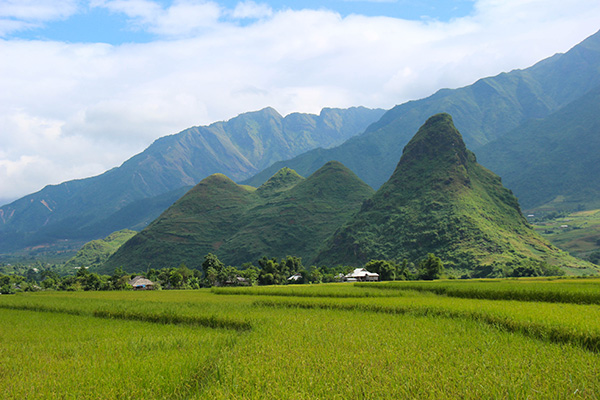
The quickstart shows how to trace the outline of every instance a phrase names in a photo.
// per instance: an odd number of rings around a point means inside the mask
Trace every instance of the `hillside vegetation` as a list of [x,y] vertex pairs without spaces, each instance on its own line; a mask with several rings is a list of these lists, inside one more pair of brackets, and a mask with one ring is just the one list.
[[600,210],[596,210],[582,211],[569,214],[564,214],[555,218],[536,220],[535,214],[532,219],[534,219],[533,226],[537,232],[557,246],[573,255],[590,261],[600,266]]
[[281,258],[290,255],[301,257],[307,265],[315,257],[322,242],[353,213],[360,208],[363,201],[372,195],[373,190],[357,178],[355,174],[337,162],[330,162],[306,179],[289,169],[282,169],[263,185],[257,189],[251,187],[238,185],[222,174],[216,174],[206,178],[179,200],[148,227],[130,240],[109,259],[100,271],[111,273],[117,266],[129,271],[144,271],[148,268],[178,267],[182,262],[191,268],[199,267],[207,253],[214,253],[226,264],[240,265],[246,262],[254,262],[262,256]]
[[569,268],[593,268],[591,264],[575,259],[551,244],[535,233],[522,214],[517,200],[508,189],[503,187],[499,177],[478,164],[474,155],[466,147],[449,114],[438,114],[428,119],[407,145],[393,175],[353,217],[329,239],[316,260],[320,263],[345,263],[358,266],[371,259],[417,260],[433,252],[450,267],[458,271],[473,271],[483,268],[482,277],[498,273],[507,266],[515,266],[533,261]]
[[129,230],[120,230],[122,231],[115,232],[103,239],[94,240],[87,243],[64,265],[64,270],[71,271],[80,268],[86,268],[94,270],[98,268],[128,240],[134,236],[137,232]]
[[600,153],[600,85],[582,97],[543,119],[531,121],[506,134],[501,138],[481,148],[478,152],[480,161],[502,177],[505,184],[518,194],[521,205],[532,212],[545,211],[570,211],[600,208],[600,163],[598,157]]

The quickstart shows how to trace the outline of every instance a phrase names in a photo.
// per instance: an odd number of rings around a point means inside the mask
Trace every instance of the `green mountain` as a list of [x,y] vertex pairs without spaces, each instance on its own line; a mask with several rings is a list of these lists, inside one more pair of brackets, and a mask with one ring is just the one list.
[[[319,115],[293,113],[284,118],[271,108],[244,114],[225,122],[218,122],[208,126],[190,128],[177,134],[158,139],[143,152],[133,157],[120,166],[95,177],[48,186],[40,191],[0,208],[0,252],[53,243],[59,240],[88,240],[102,237],[118,229],[139,227],[153,219],[182,195],[181,188],[193,186],[206,177],[215,173],[224,173],[236,180],[245,179],[276,161],[292,157],[315,147],[328,147],[339,144],[350,137],[361,132],[383,114],[384,110],[373,110],[360,107],[347,109],[323,109]],[[122,217],[126,206],[132,206],[137,218]],[[153,198],[150,202],[141,201]]]
[[256,186],[267,180],[275,171],[285,166],[307,176],[318,168],[327,160],[336,159],[357,173],[359,177],[374,188],[378,188],[390,177],[397,163],[397,156],[420,126],[429,116],[444,112],[451,114],[467,145],[475,150],[502,137],[512,130],[532,119],[544,118],[587,93],[593,88],[600,85],[600,31],[564,54],[558,54],[523,70],[516,70],[480,80],[469,86],[453,90],[443,89],[427,98],[398,105],[383,115],[379,121],[373,124],[362,134],[350,139],[342,145],[329,149],[315,149],[287,161],[278,162],[244,183]]
[[554,113],[543,119],[530,121],[480,149],[478,153],[480,161],[502,177],[505,185],[514,191],[523,207],[533,212],[542,211],[600,209],[600,85],[585,95]]
[[238,185],[222,174],[212,175],[202,181],[166,211],[155,221],[122,246],[102,267],[102,272],[111,272],[120,265],[129,272],[185,264],[189,267],[199,267],[207,253],[215,253],[225,264],[240,265],[245,262],[254,262],[263,256],[273,257],[300,256],[307,264],[314,259],[321,244],[346,220],[359,209],[363,201],[373,194],[373,190],[342,164],[333,161],[327,163],[305,180],[293,170],[285,168],[279,171],[259,188]]
[[500,178],[477,163],[475,155],[467,149],[449,114],[438,114],[428,119],[406,146],[392,176],[361,209],[357,214],[330,238],[316,260],[321,264],[342,263],[360,265],[371,259],[417,260],[431,253],[437,254],[451,268],[464,271],[487,265],[518,265],[528,258],[566,267],[590,267],[585,262],[577,260],[553,246],[536,234],[521,213],[517,200],[510,191],[502,186]]
[[93,270],[97,270],[111,255],[128,240],[133,237],[136,233],[135,231],[127,230],[120,230],[122,231],[115,232],[103,239],[94,240],[87,243],[65,264],[64,269],[70,271],[83,267]]

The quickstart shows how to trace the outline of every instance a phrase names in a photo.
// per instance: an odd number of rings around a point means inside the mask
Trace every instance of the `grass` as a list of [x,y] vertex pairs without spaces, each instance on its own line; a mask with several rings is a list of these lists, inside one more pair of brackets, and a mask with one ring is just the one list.
[[[391,287],[387,290],[344,284],[152,292],[43,292],[0,297],[0,390],[7,399],[87,398],[204,399],[320,399],[333,398],[382,399],[409,398],[438,399],[522,398],[593,399],[600,397],[600,304],[588,304],[459,298],[426,290]],[[593,287],[598,281],[566,279],[551,281],[460,282],[464,288],[501,285],[526,286],[572,291],[587,284]],[[453,287],[457,282],[422,282],[422,286]]]
[[600,250],[600,210],[585,211],[572,213],[564,217],[534,223],[535,230],[558,247],[578,257],[584,257],[597,250]]
[[575,280],[535,278],[533,279],[507,280],[490,280],[437,282],[392,282],[371,284],[365,283],[357,283],[357,285],[367,290],[380,289],[424,291],[446,296],[477,299],[506,300],[584,304],[600,304],[600,279],[587,279]]

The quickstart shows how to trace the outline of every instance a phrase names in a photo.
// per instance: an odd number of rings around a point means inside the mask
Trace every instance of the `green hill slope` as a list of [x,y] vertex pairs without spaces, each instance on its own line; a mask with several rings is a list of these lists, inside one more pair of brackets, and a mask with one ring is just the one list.
[[417,260],[431,252],[442,258],[448,266],[457,270],[467,271],[483,265],[516,265],[527,259],[543,260],[551,264],[572,267],[590,267],[585,263],[577,260],[553,246],[534,232],[521,213],[517,200],[501,183],[500,178],[477,163],[474,154],[466,148],[461,135],[454,126],[449,114],[438,114],[428,119],[406,146],[396,169],[390,178],[362,208],[355,216],[332,236],[316,260],[321,263],[344,263],[359,265],[373,258]]
[[333,159],[338,160],[351,169],[364,181],[376,189],[389,179],[398,161],[397,156],[420,126],[429,116],[444,112],[452,115],[458,129],[463,133],[465,142],[470,148],[477,150],[482,146],[504,136],[507,132],[532,119],[544,118],[564,106],[579,98],[600,84],[600,31],[563,54],[558,54],[523,70],[516,70],[480,80],[469,86],[457,89],[443,89],[427,98],[398,105],[383,115],[379,121],[371,125],[363,134],[350,139],[342,145],[329,149],[315,149],[287,161],[278,162],[243,183],[256,186],[267,180],[275,171],[285,166],[293,169],[306,176],[321,166],[325,161]]
[[76,254],[76,255],[67,262],[64,267],[65,271],[72,271],[75,269],[84,267],[94,271],[96,270],[129,239],[133,237],[136,233],[135,231],[127,230],[120,230],[122,231],[114,232],[105,238],[92,241],[85,244]]
[[372,195],[373,190],[357,178],[355,174],[338,162],[329,162],[306,180],[290,169],[282,169],[258,189],[238,185],[222,175],[214,175],[205,179],[166,211],[155,221],[128,242],[112,256],[102,268],[105,273],[121,266],[128,271],[145,270],[150,267],[158,268],[178,265],[183,262],[189,267],[199,267],[208,252],[216,253],[223,262],[234,265],[255,261],[264,255],[271,257],[300,256],[307,264],[315,257],[322,242],[358,209],[364,200]]
[[[223,173],[237,180],[246,179],[276,161],[289,158],[316,147],[332,147],[361,132],[383,114],[384,110],[373,110],[360,107],[347,109],[323,109],[319,115],[293,113],[284,118],[271,108],[243,114],[228,121],[215,123],[209,126],[193,127],[174,135],[166,136],[157,140],[143,152],[126,161],[123,165],[98,176],[49,186],[39,191],[0,208],[0,252],[51,243],[60,240],[64,246],[64,239],[87,240],[102,237],[118,229],[140,226],[141,221],[148,221],[148,215],[156,216],[156,204],[138,203],[136,207],[137,220],[124,219],[119,211],[137,201],[160,196],[187,186],[192,186],[213,173]],[[159,214],[170,205],[172,201],[160,209]]]
[[550,210],[571,210],[600,208],[600,86],[593,89],[585,95],[542,120],[531,121],[508,133],[503,137],[483,147],[478,151],[479,159],[494,172],[502,176],[506,186],[512,189],[525,209],[540,208]]

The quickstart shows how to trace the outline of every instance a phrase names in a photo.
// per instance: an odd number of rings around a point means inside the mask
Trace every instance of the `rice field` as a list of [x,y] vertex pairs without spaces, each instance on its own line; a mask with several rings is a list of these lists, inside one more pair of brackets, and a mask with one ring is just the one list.
[[[600,304],[572,295],[569,301],[555,302],[546,292],[600,293],[600,280],[562,280],[450,281],[409,283],[342,284],[233,288],[187,291],[123,292],[44,292],[0,296],[0,392],[5,399],[394,399],[402,398],[449,399],[600,399]],[[541,296],[536,300],[529,294],[525,300],[485,297],[453,297],[451,289],[456,288],[493,293],[498,291],[522,293],[524,285]]]

